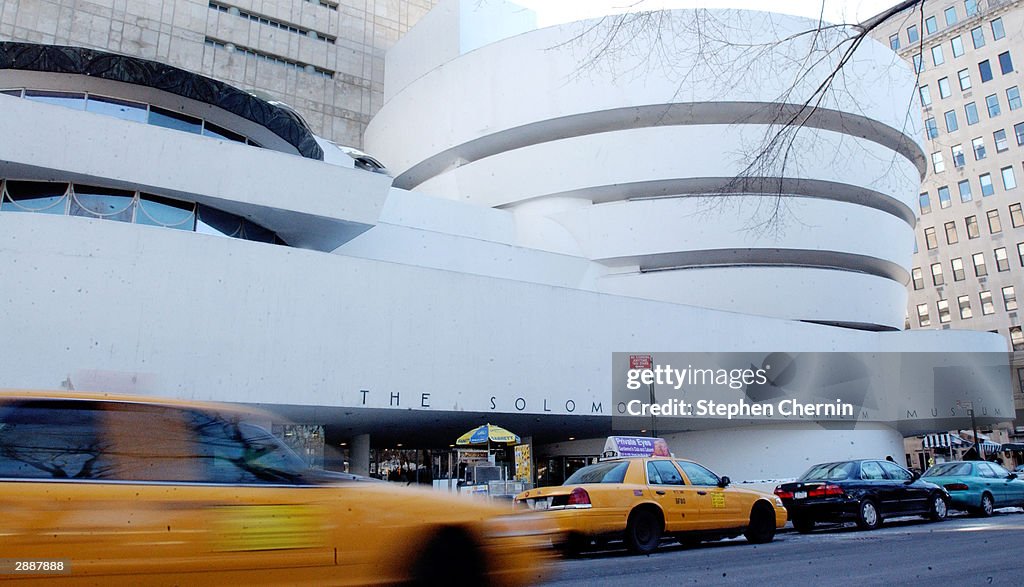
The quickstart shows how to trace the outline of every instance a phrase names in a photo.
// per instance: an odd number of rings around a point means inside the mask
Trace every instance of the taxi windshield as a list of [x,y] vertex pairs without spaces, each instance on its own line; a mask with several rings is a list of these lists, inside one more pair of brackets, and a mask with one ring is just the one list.
[[619,483],[623,482],[628,466],[628,462],[606,462],[592,465],[581,468],[570,476],[563,485],[585,484],[596,483]]

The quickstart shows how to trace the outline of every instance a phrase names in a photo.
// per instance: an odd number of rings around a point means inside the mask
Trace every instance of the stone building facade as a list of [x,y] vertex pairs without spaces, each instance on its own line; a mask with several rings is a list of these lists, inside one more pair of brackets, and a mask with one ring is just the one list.
[[6,0],[0,3],[0,40],[7,40],[88,47],[154,60],[200,73],[244,89],[262,92],[264,96],[290,105],[302,115],[316,134],[346,145],[360,146],[365,125],[383,103],[384,53],[435,4],[433,0]]

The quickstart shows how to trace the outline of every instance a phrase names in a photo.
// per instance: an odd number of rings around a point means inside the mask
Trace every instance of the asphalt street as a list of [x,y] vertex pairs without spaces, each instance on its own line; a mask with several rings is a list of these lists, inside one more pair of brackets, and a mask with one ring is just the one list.
[[561,559],[556,562],[545,585],[555,586],[582,585],[593,586],[744,585],[940,585],[1024,585],[1024,514],[1020,509],[1002,510],[990,519],[982,519],[957,515],[937,524],[910,518],[887,521],[881,529],[869,532],[859,531],[855,527],[823,528],[804,536],[789,530],[778,534],[774,542],[763,545],[751,545],[741,538],[686,548],[671,542],[651,556],[633,556],[620,549],[587,553],[576,559]]

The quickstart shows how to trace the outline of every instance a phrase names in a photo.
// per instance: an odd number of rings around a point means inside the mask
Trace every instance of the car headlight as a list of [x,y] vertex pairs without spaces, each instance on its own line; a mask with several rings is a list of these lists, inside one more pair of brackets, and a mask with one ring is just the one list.
[[783,508],[784,506],[783,502],[780,497],[776,496],[774,497],[775,505],[780,508]]

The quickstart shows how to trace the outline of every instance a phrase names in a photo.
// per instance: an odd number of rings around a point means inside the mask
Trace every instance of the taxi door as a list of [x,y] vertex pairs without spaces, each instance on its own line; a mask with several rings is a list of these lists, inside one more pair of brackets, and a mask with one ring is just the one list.
[[694,490],[699,500],[701,524],[701,529],[724,529],[740,527],[748,524],[750,505],[744,497],[731,491],[727,488],[719,487],[719,477],[709,470],[699,464],[688,461],[676,461]]
[[647,479],[651,495],[661,507],[665,515],[665,532],[670,533],[681,532],[700,529],[698,525],[700,521],[698,514],[699,509],[698,500],[695,489],[686,485],[682,476],[670,460],[648,460],[646,464]]

